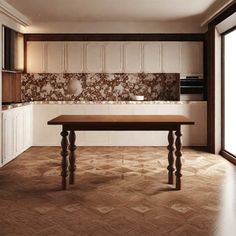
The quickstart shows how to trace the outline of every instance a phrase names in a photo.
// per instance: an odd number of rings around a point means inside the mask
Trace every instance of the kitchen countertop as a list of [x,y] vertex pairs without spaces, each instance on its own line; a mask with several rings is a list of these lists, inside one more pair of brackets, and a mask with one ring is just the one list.
[[139,104],[153,105],[164,104],[189,104],[194,103],[207,102],[205,101],[34,101],[30,102],[27,102],[17,103],[9,105],[2,105],[2,110],[9,110],[15,108],[24,106],[32,104],[47,104],[58,105],[63,104],[61,105],[68,104],[72,104],[70,105],[79,104],[91,105],[102,104],[100,105],[105,104],[103,105],[110,104],[119,105],[134,104],[132,105]]

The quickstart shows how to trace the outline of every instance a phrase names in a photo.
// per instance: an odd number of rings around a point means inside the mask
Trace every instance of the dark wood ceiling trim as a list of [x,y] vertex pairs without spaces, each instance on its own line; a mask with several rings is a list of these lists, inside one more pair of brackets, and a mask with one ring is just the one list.
[[233,14],[236,12],[236,1],[233,3],[226,9],[216,17],[210,22],[209,23],[208,25],[211,26],[215,26],[217,25]]
[[28,41],[204,41],[205,34],[203,33],[190,33],[168,34],[99,34],[95,33],[97,34],[25,34],[25,40]]

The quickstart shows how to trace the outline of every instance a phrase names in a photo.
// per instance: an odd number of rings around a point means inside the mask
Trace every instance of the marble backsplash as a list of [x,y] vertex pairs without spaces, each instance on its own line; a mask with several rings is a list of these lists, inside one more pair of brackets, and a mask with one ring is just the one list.
[[180,97],[180,75],[176,73],[143,73],[101,74],[81,73],[49,74],[45,73],[43,74],[23,74],[21,79],[22,85],[22,101],[102,101],[127,101],[132,100],[134,95],[143,95],[145,101],[178,101]]

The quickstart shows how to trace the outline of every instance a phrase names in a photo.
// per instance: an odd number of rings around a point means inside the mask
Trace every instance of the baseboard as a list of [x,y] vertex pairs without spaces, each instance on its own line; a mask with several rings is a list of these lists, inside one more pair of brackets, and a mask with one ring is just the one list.
[[236,165],[236,157],[230,153],[224,150],[223,149],[220,153],[221,156],[222,154],[222,156],[233,164]]

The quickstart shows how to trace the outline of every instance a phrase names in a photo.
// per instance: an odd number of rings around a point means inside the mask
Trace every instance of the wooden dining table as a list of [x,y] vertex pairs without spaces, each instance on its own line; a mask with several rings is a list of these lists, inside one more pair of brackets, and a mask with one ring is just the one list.
[[[75,131],[168,131],[168,164],[167,168],[168,172],[168,184],[173,184],[174,176],[174,172],[175,170],[176,182],[176,190],[181,190],[181,166],[182,168],[181,159],[182,154],[181,151],[181,125],[193,125],[194,121],[182,115],[61,115],[49,121],[48,120],[48,125],[61,125],[62,129],[61,134],[62,138],[61,143],[61,155],[62,159],[61,163],[62,189],[67,190],[67,177],[69,171],[69,184],[74,184],[75,177],[74,173],[76,168],[75,162],[76,158],[75,153],[76,147],[75,143],[76,137]],[[175,162],[175,169],[174,166],[174,160]],[[67,160],[69,155],[69,161]]]

